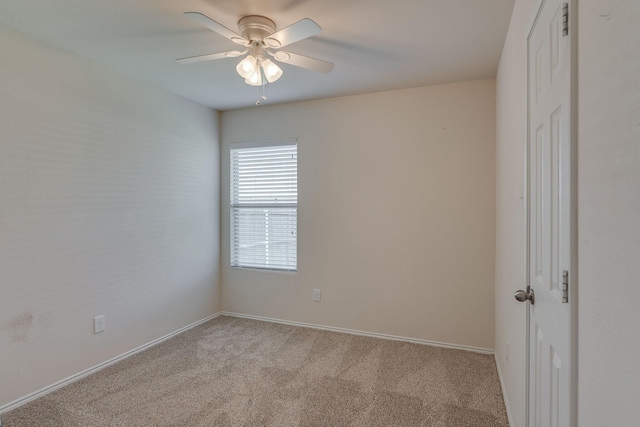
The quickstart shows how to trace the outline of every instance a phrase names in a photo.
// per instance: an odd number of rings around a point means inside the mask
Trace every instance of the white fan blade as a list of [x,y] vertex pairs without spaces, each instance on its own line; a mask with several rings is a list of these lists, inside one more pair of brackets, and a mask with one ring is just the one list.
[[238,34],[217,22],[206,16],[198,12],[187,12],[183,14],[193,21],[201,25],[206,27],[215,32],[236,43],[241,45],[248,46],[250,42]]
[[244,52],[236,51],[232,51],[210,54],[181,58],[175,61],[182,64],[188,64],[206,61],[241,56],[249,50],[245,50]]
[[265,39],[265,43],[272,48],[279,48],[296,42],[315,35],[321,32],[321,27],[313,21],[307,18],[305,18],[271,35]]
[[276,60],[288,64],[324,73],[329,73],[334,67],[333,63],[314,58],[309,57],[302,55],[289,52],[279,51],[273,53],[269,52]]

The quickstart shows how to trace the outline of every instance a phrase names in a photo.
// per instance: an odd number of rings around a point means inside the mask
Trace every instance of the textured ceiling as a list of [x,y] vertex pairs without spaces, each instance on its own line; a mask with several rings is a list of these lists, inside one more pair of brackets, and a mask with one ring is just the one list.
[[212,108],[224,110],[253,105],[262,93],[244,83],[234,70],[239,59],[232,58],[186,65],[175,63],[176,58],[233,50],[239,47],[218,34],[196,24],[182,15],[186,11],[200,12],[237,32],[237,20],[244,15],[263,15],[273,20],[279,29],[306,17],[318,23],[324,30],[318,35],[286,47],[288,51],[327,60],[336,64],[332,73],[323,74],[283,64],[284,76],[266,87],[267,104],[322,98],[494,77],[508,26],[514,0],[137,0],[0,0],[0,24],[74,53]]

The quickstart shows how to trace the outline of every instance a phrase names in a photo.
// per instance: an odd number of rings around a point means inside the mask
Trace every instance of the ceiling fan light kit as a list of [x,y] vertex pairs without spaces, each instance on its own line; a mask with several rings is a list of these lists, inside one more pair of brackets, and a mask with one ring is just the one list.
[[262,68],[264,72],[266,78],[269,83],[272,83],[278,80],[282,76],[283,72],[281,68],[269,59],[267,59],[262,62]]
[[183,14],[190,19],[214,31],[235,43],[245,47],[245,51],[232,51],[181,58],[175,61],[185,64],[241,56],[247,54],[236,66],[236,71],[245,81],[248,85],[259,86],[277,81],[283,74],[283,70],[265,55],[271,56],[276,61],[324,73],[330,72],[335,67],[333,63],[289,52],[274,50],[318,34],[322,30],[315,22],[306,18],[276,32],[276,27],[274,22],[266,17],[254,15],[242,17],[238,22],[238,34],[199,12],[187,12]]
[[263,75],[269,83],[273,83],[281,77],[283,73],[282,69],[270,60],[265,58],[265,49],[255,41],[250,48],[251,53],[238,63],[236,70],[241,77],[245,79],[245,83],[254,86],[262,85],[264,81]]
[[250,85],[253,86],[262,86],[264,81],[262,75],[262,74],[259,70],[259,69],[250,76],[250,77],[245,79],[245,83]]

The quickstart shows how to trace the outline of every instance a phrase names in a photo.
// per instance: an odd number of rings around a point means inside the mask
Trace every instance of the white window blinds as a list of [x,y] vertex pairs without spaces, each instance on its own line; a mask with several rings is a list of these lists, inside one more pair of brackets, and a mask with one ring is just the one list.
[[293,271],[297,269],[297,141],[284,141],[267,143],[244,143],[232,144],[230,152],[231,198],[230,204],[231,214],[231,267],[241,267]]

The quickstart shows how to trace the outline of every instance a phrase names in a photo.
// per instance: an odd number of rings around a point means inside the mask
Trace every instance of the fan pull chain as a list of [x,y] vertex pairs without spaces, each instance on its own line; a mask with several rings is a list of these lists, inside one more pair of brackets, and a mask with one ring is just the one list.
[[[258,71],[261,75],[262,87],[262,96],[256,101],[255,105],[259,106],[261,103],[260,98],[261,100],[265,100],[267,99],[266,94],[266,76],[263,71],[261,66]],[[257,85],[256,88],[257,95],[259,94],[258,90],[260,89]]]

